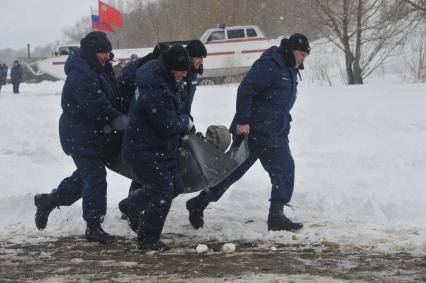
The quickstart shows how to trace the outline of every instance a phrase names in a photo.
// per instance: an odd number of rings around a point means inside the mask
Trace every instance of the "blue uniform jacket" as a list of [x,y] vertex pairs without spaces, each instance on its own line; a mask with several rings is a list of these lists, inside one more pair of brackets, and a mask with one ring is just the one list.
[[290,111],[293,106],[296,99],[297,88],[297,70],[287,67],[280,51],[277,47],[271,47],[263,53],[259,59],[255,62],[239,86],[237,94],[236,113],[229,130],[235,135],[236,124],[250,124],[250,130],[249,138],[259,145],[274,147],[280,147],[288,143],[288,134],[289,134],[291,118]]
[[132,164],[136,160],[142,160],[150,163],[152,162],[161,163],[161,166],[172,167],[177,165],[178,149],[182,134],[186,131],[189,120],[188,115],[182,112],[182,107],[176,83],[171,76],[170,72],[166,69],[163,57],[157,60],[151,60],[140,68],[137,72],[136,80],[138,88],[138,95],[135,101],[130,105],[129,120],[129,124],[125,133],[123,141],[123,155],[124,159]]
[[191,69],[184,80],[182,80],[182,105],[184,113],[188,114],[191,118],[193,121],[193,119],[191,115],[191,107],[194,97],[197,85],[197,83],[198,73],[194,70]]
[[129,111],[131,102],[134,96],[135,92],[137,88],[136,79],[136,74],[138,69],[147,62],[154,59],[153,54],[149,52],[149,54],[126,65],[121,71],[117,78],[117,81],[120,94],[121,106],[121,112],[127,114]]
[[65,64],[65,72],[67,76],[62,93],[61,105],[63,110],[59,124],[60,141],[65,153],[74,156],[93,156],[93,154],[102,155],[109,154],[119,149],[121,138],[118,131],[123,130],[124,124],[122,113],[118,111],[119,107],[119,95],[117,86],[114,78],[106,73],[98,73],[87,64],[80,54],[72,54],[68,58]]

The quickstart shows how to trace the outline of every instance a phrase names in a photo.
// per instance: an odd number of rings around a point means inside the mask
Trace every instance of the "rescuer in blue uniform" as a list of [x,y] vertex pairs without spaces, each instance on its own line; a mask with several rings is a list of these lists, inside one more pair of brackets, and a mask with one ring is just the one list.
[[222,182],[214,187],[204,190],[197,196],[187,201],[186,206],[189,212],[189,220],[193,227],[197,229],[204,226],[203,212],[210,202],[218,200],[231,185],[240,179],[255,162],[259,159],[263,167],[269,174],[272,186],[268,222],[268,230],[281,230],[296,231],[304,226],[300,223],[294,223],[285,216],[283,212],[284,205],[290,202],[292,196],[294,184],[294,161],[290,151],[288,137],[291,119],[290,111],[295,103],[297,90],[297,75],[310,51],[309,43],[306,37],[300,34],[294,34],[289,38],[284,38],[279,47],[272,47],[266,50],[250,69],[238,88],[236,106],[236,112],[230,128],[234,138],[234,145],[241,141],[244,135],[248,137],[249,156],[240,167]]
[[70,177],[64,179],[55,190],[48,194],[35,194],[35,204],[37,208],[35,220],[38,229],[43,230],[46,226],[50,212],[57,206],[70,206],[82,197],[83,203],[83,217],[87,225],[85,233],[86,240],[102,243],[110,243],[114,238],[101,228],[107,205],[106,196],[107,192],[106,171],[106,164],[111,157],[119,152],[123,132],[127,124],[127,116],[120,112],[120,102],[118,89],[110,61],[112,56],[112,46],[105,33],[98,31],[87,33],[81,41],[81,47],[78,53],[70,55],[65,64],[65,72],[67,76],[63,89],[61,104],[63,110],[59,123],[59,131],[61,144],[64,152],[72,157],[77,169]]
[[183,112],[179,91],[179,83],[187,74],[189,67],[189,57],[185,49],[180,45],[174,45],[157,60],[151,60],[138,70],[137,75],[138,97],[131,105],[129,115],[129,124],[125,132],[122,151],[124,160],[130,165],[140,182],[141,187],[129,193],[128,203],[138,210],[138,248],[143,252],[150,250],[163,250],[168,249],[168,245],[159,239],[174,196],[183,189],[183,181],[178,166],[178,149],[181,143],[182,136],[190,130],[193,125],[189,115]]

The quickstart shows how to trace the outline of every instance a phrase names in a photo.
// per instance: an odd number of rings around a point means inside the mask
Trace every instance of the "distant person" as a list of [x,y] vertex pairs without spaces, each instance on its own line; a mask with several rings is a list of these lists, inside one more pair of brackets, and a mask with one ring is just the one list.
[[3,67],[3,64],[0,63],[0,93],[1,91],[2,85],[4,85],[5,84],[3,78],[5,71]]
[[129,57],[131,63],[132,62],[133,62],[137,60],[138,58],[137,54],[131,54],[130,59]]
[[178,165],[179,148],[182,136],[192,128],[192,121],[186,113],[182,112],[180,96],[178,92],[181,79],[186,76],[190,63],[189,57],[185,48],[180,45],[174,45],[158,59],[149,61],[138,70],[136,80],[139,94],[131,106],[129,116],[129,123],[123,139],[123,158],[132,168],[142,186],[129,194],[128,202],[138,210],[137,244],[142,253],[151,250],[167,250],[169,246],[159,239],[171,205],[176,192],[183,191],[183,181]]
[[4,73],[3,71],[3,77],[1,78],[4,86],[5,84],[6,86],[7,82],[8,67],[4,62],[2,65]]
[[19,94],[19,86],[22,80],[22,68],[19,62],[20,61],[15,60],[13,64],[13,66],[11,70],[11,82],[13,86],[13,93],[15,94]]
[[59,132],[61,144],[64,152],[72,158],[77,168],[71,176],[63,180],[56,189],[47,194],[37,194],[34,198],[36,207],[35,224],[40,231],[46,228],[49,215],[55,207],[72,205],[82,197],[83,218],[86,223],[85,237],[89,242],[108,243],[113,241],[114,237],[104,231],[101,226],[106,213],[107,199],[106,164],[111,157],[117,155],[121,147],[122,132],[125,128],[127,116],[120,112],[120,103],[118,89],[110,60],[112,56],[112,46],[105,33],[100,31],[95,31],[87,34],[81,41],[81,47],[78,53],[70,55],[65,64],[65,71],[67,75],[63,89],[61,105],[63,110],[59,123]]
[[263,167],[269,174],[272,186],[271,191],[268,221],[268,230],[278,231],[276,230],[296,231],[304,226],[300,223],[294,223],[283,214],[283,207],[290,202],[293,193],[295,168],[289,145],[288,136],[292,119],[290,113],[296,99],[297,87],[297,77],[299,69],[303,68],[303,62],[310,52],[309,42],[305,36],[300,34],[294,34],[289,38],[284,38],[279,47],[274,46],[266,50],[253,65],[241,83],[238,89],[236,103],[236,113],[232,122],[230,129],[234,139],[234,145],[238,144],[244,137],[248,137],[249,154],[247,159],[223,181],[214,187],[204,190],[197,196],[187,201],[186,206],[189,212],[189,221],[196,230],[204,226],[203,212],[210,202],[218,201],[228,188],[242,177],[259,158]]

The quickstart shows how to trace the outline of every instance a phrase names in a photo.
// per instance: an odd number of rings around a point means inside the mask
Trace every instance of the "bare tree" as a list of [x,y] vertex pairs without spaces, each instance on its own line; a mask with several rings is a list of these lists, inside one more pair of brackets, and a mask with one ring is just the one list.
[[[292,0],[219,0],[215,1],[205,0],[187,0],[183,1],[169,0],[134,0],[129,7],[129,21],[124,24],[132,26],[132,33],[126,34],[124,38],[141,38],[139,46],[152,46],[152,42],[180,40],[199,38],[206,29],[214,27],[219,23],[224,23],[229,26],[250,24],[259,25],[269,37],[276,37],[280,35],[296,32],[304,33],[310,38],[316,38],[318,33],[318,26],[314,21],[316,14],[309,0],[296,1]],[[133,35],[137,28],[139,35]],[[135,47],[133,41],[128,44]],[[124,26],[123,31],[128,30]]]
[[392,52],[395,46],[399,45],[406,35],[405,30],[413,24],[413,19],[409,17],[410,13],[406,7],[405,3],[399,1],[371,0],[358,0],[354,1],[346,0],[315,0],[319,12],[320,22],[326,29],[325,36],[343,52],[345,56],[346,75],[348,84],[360,84],[386,60]]
[[426,13],[426,0],[402,0],[405,2],[414,7],[414,9],[422,12],[423,14]]
[[419,25],[414,31],[410,37],[408,41],[408,45],[409,53],[406,57],[403,62],[403,66],[406,70],[403,72],[408,74],[409,80],[413,82],[426,82],[426,27]]
[[[118,0],[112,0],[108,2],[121,10],[123,14],[123,29],[116,29],[116,33],[109,33],[108,36],[116,48],[119,43],[120,48],[150,47],[161,41],[172,41],[199,38],[206,29],[211,28],[222,22],[228,25],[259,25],[268,37],[276,37],[282,35],[286,35],[296,32],[304,33],[310,38],[318,38],[318,26],[314,21],[317,13],[312,6],[310,0],[264,0],[260,1],[254,0],[219,0],[215,1],[207,0],[134,0],[130,1]],[[73,28],[65,30],[66,37],[72,41],[79,41],[81,37],[91,30],[90,18],[80,20]]]
[[91,22],[91,18],[86,16],[87,17],[82,17],[73,27],[67,28],[63,31],[64,34],[68,42],[69,41],[76,42],[78,43],[86,34],[92,30]]
[[32,57],[36,57],[40,58],[49,57],[53,55],[55,51],[55,44],[46,44],[48,45],[35,47],[31,54]]

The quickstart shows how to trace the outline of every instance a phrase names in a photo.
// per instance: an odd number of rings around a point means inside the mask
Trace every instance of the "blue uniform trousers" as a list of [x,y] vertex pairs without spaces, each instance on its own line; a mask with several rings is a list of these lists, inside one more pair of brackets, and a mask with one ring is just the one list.
[[136,185],[135,189],[129,192],[129,204],[136,208],[139,212],[138,239],[145,241],[154,241],[159,239],[173,199],[183,188],[183,182],[179,172],[177,166],[165,166],[155,161],[150,162],[139,160],[133,160],[130,164],[141,183]]
[[249,169],[255,162],[259,159],[263,167],[269,174],[272,186],[270,201],[279,201],[285,203],[290,202],[293,193],[294,185],[294,173],[295,169],[294,162],[288,143],[281,147],[268,147],[261,145],[256,145],[255,141],[248,139],[249,156],[235,171],[219,184],[200,193],[210,201],[214,202],[220,199],[220,198],[232,184],[239,180]]
[[52,192],[58,206],[69,206],[81,198],[83,201],[83,217],[86,222],[97,221],[101,221],[106,213],[107,202],[106,200],[107,188],[105,163],[102,159],[94,157],[82,157],[73,157],[74,163],[76,164],[77,168],[70,177],[65,178],[60,184],[57,189]]

